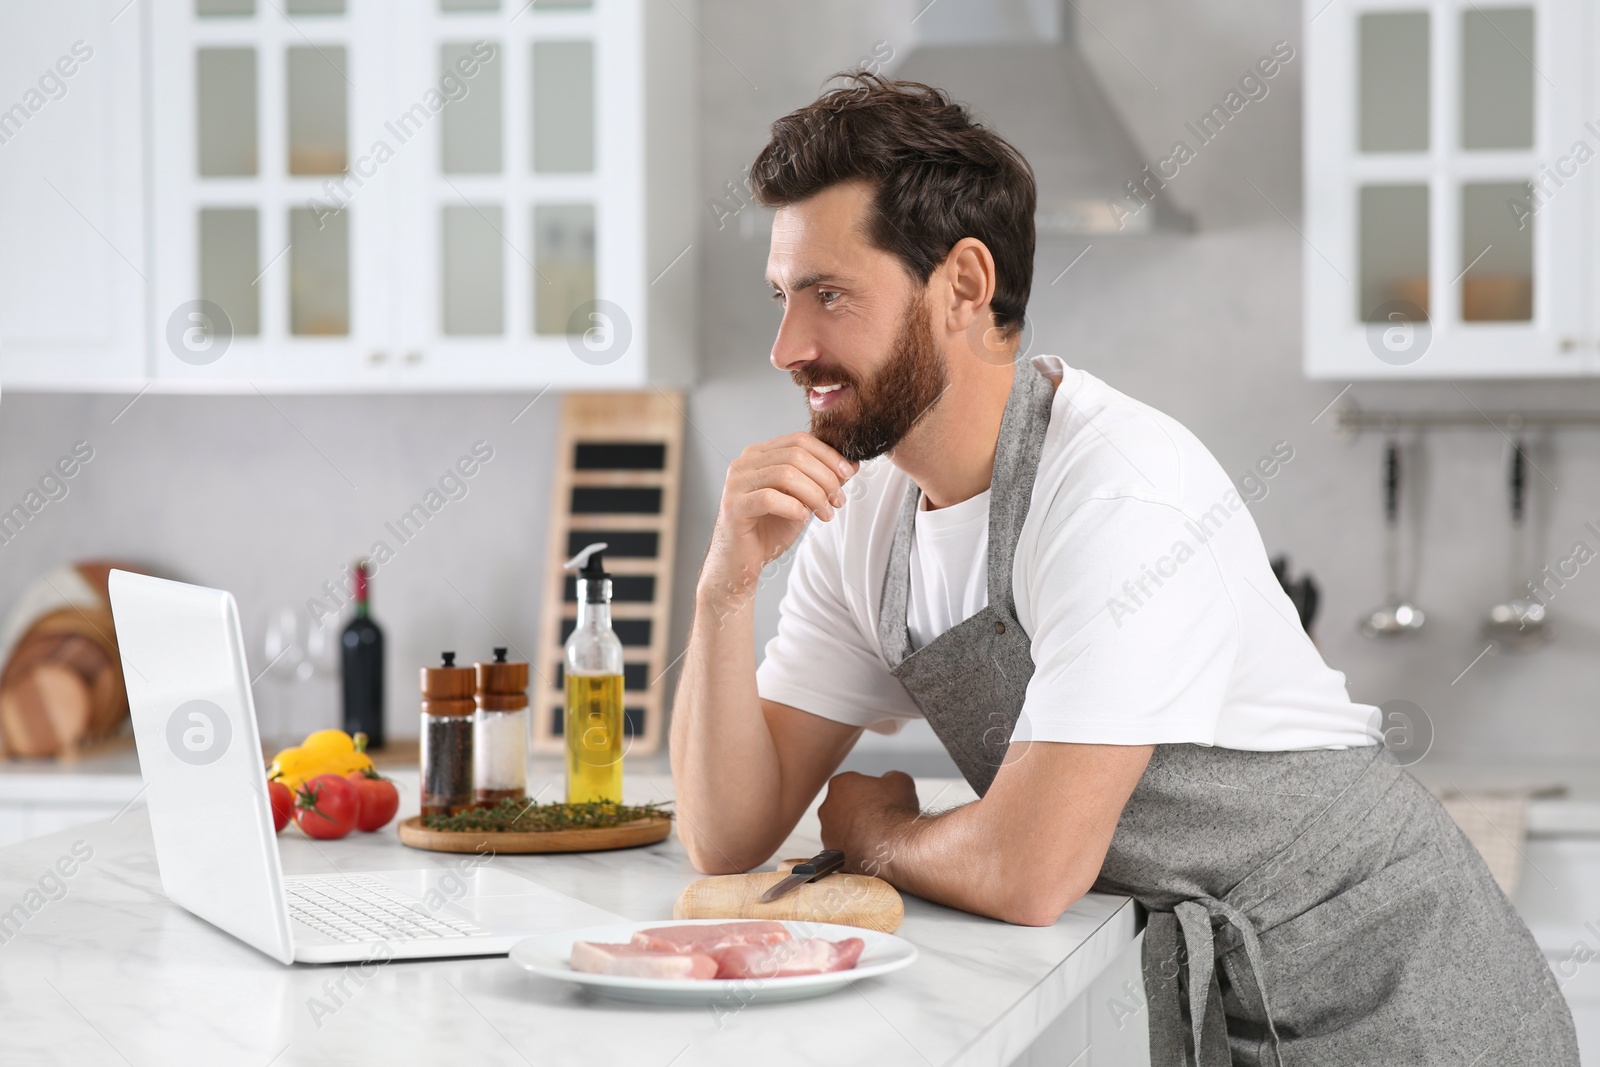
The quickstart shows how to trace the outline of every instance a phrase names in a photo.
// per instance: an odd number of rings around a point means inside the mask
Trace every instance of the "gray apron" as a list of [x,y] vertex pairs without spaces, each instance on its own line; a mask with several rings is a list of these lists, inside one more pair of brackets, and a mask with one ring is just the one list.
[[[1187,744],[1159,744],[1123,812],[1094,889],[1134,897],[1148,913],[1142,956],[1153,1067],[1410,1065],[1578,1067],[1573,1019],[1547,962],[1478,854],[1439,804],[1381,745],[1352,749],[1255,752]],[[882,591],[879,637],[888,662],[972,787],[982,797],[1004,761],[1034,668],[1029,638],[1016,619],[1012,585],[1014,551],[1027,511],[1053,399],[1054,383],[1020,361],[999,434],[991,485],[986,608],[914,651],[906,625],[910,546],[921,490],[908,487]]]

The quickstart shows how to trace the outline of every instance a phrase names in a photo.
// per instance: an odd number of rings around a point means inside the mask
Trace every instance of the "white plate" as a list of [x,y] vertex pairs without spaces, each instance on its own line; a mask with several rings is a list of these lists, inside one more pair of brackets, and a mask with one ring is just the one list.
[[822,937],[833,942],[856,936],[866,942],[856,968],[821,974],[756,979],[682,980],[617,976],[574,971],[569,964],[572,944],[577,941],[628,943],[636,931],[673,925],[703,925],[737,921],[725,919],[663,920],[608,925],[535,936],[517,943],[510,952],[511,961],[540,976],[576,983],[599,994],[627,1000],[669,1004],[747,1003],[754,1000],[777,1001],[814,997],[841,989],[856,980],[886,974],[910,965],[917,957],[917,947],[899,936],[853,926],[791,921],[783,922],[794,938]]

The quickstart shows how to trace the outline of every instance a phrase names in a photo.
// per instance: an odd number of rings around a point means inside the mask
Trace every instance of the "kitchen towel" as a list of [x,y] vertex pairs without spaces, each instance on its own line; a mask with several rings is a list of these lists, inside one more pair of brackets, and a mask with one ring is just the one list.
[[1529,803],[1533,797],[1556,796],[1565,793],[1565,786],[1552,784],[1533,788],[1497,791],[1463,791],[1448,787],[1434,790],[1450,815],[1483,857],[1493,875],[1508,899],[1515,901],[1525,860]]

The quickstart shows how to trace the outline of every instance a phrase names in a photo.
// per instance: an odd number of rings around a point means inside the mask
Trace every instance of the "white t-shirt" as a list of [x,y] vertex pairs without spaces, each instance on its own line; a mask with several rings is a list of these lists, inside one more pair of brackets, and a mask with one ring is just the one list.
[[[1349,699],[1343,674],[1325,665],[1271,570],[1260,536],[1239,491],[1199,440],[1174,420],[1049,355],[1031,361],[1040,372],[1060,381],[1011,575],[1019,622],[1029,637],[1035,668],[1012,739],[1107,744],[1196,743],[1248,750],[1339,748],[1376,743],[1369,726],[1378,710]],[[910,478],[884,458],[862,465],[832,523],[812,522],[796,550],[777,630],[756,673],[760,696],[833,720],[891,734],[922,712],[890,672],[877,636],[879,602],[891,543]],[[907,622],[915,648],[979,611],[987,603],[986,562],[989,492],[916,517]],[[1294,454],[1282,442],[1253,472],[1270,479]]]
[[987,555],[990,490],[948,507],[931,511],[926,510],[926,499],[915,520],[910,556],[911,581],[908,589],[907,624],[913,648],[924,647],[945,631],[979,611],[987,602]]

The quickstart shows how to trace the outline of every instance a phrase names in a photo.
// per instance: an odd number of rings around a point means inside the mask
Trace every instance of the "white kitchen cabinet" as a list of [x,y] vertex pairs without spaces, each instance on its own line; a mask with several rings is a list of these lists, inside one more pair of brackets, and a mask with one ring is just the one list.
[[1465,0],[1306,0],[1304,340],[1306,374],[1317,379],[1387,379],[1581,376],[1595,372],[1600,325],[1592,309],[1596,274],[1596,198],[1600,129],[1590,62],[1597,40],[1594,6],[1578,0],[1515,0],[1486,7]]
[[143,786],[132,745],[125,748],[113,746],[103,752],[77,761],[0,761],[0,847],[103,819],[117,818],[139,799]]
[[146,281],[149,273],[143,234],[143,154],[140,98],[142,57],[138,14],[121,10],[127,0],[61,0],[49,4],[7,4],[0,13],[0,379],[6,389],[19,384],[92,380],[128,385],[144,377]]
[[1143,937],[1142,933],[1122,948],[1089,985],[1058,1015],[1008,1067],[1150,1067],[1148,1016],[1141,964]]
[[32,802],[20,803],[0,802],[0,847],[31,839],[100,820],[115,818],[127,804],[59,803],[48,804]]
[[1574,1018],[1583,1063],[1600,1063],[1600,828],[1591,824],[1561,835],[1534,835],[1526,845],[1517,907],[1547,957]]
[[[686,382],[693,374],[697,258],[693,249],[694,7],[624,0],[429,0],[399,5],[377,0],[147,0],[136,8],[149,23],[144,140],[149,152],[149,321],[139,346],[150,385],[172,391],[486,389],[540,386],[603,388]],[[87,369],[64,384],[101,386],[104,377]]]

